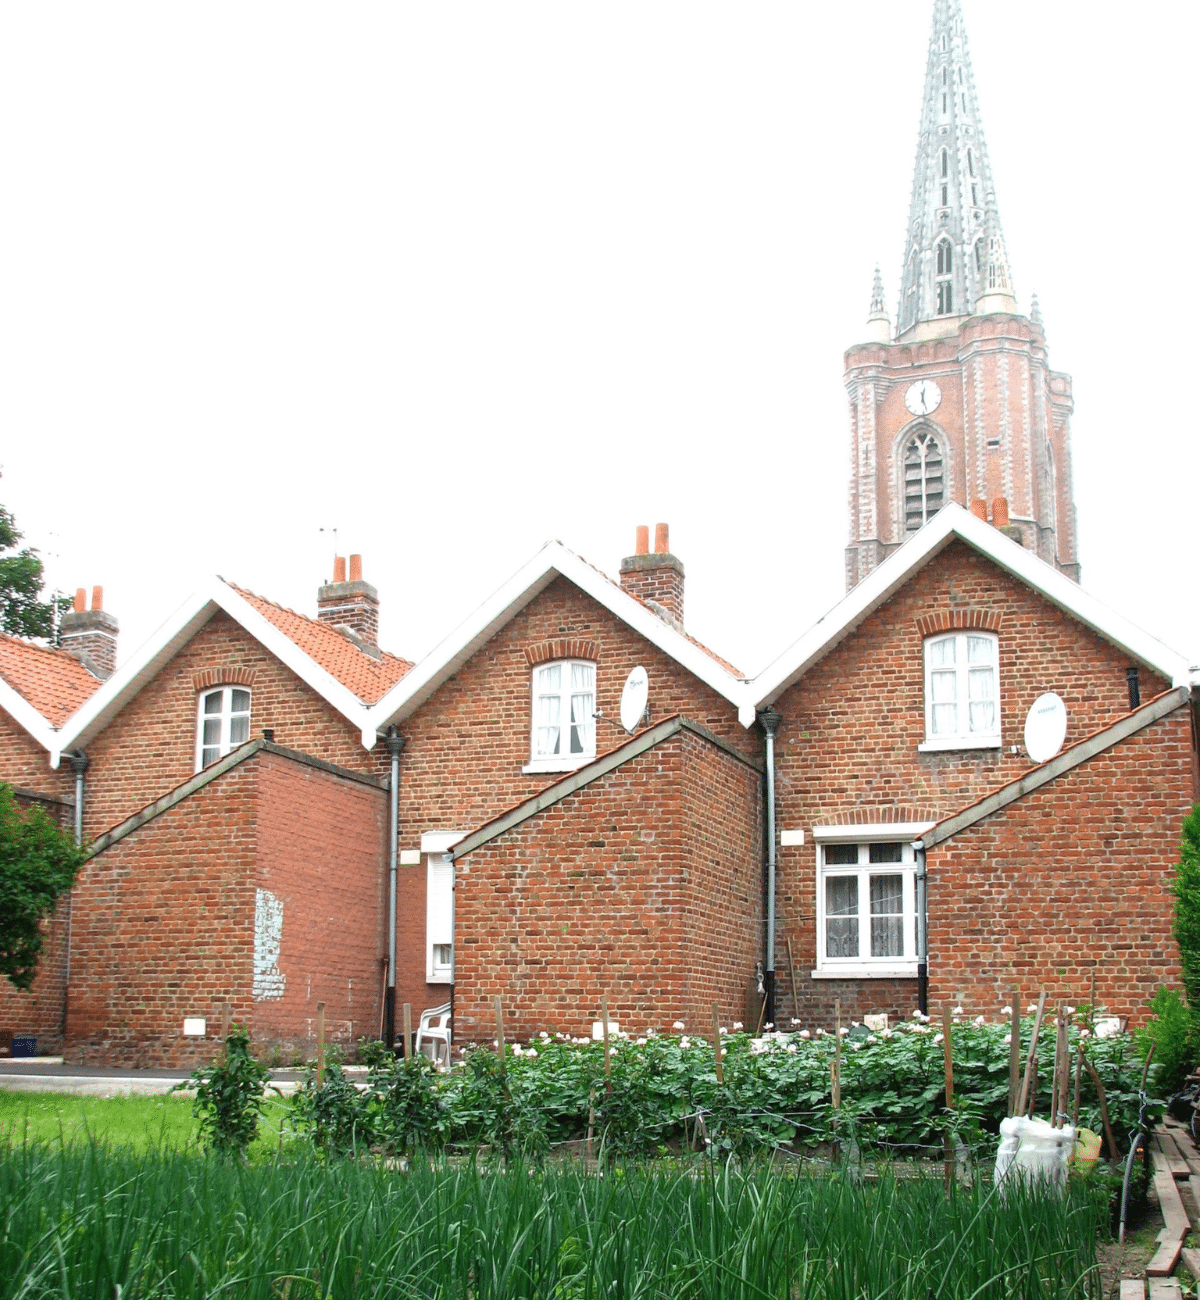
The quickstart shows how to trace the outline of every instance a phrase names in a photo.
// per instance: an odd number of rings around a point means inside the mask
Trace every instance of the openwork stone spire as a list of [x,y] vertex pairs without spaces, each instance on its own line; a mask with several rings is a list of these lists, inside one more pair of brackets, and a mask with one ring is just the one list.
[[1040,328],[1044,328],[1043,320],[1040,305],[1036,291],[1033,291],[1031,298],[1031,302],[1029,320]]
[[[909,332],[930,337],[952,329],[956,319],[977,312],[980,299],[997,291],[987,280],[993,241],[997,250],[996,273],[1004,278],[1003,292],[1011,298],[1012,288],[998,215],[995,209],[992,175],[981,123],[959,0],[935,0],[897,320],[897,337],[903,339]],[[1014,306],[989,305],[988,310],[1016,310]]]
[[868,341],[891,342],[891,325],[886,306],[882,278],[878,264],[875,269],[873,289],[868,321]]

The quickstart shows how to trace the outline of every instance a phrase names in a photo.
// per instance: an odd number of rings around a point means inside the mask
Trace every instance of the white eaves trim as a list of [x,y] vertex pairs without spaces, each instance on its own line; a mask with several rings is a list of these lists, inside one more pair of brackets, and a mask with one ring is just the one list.
[[564,577],[738,708],[745,698],[745,682],[727,671],[714,659],[558,541],[551,541],[411,670],[370,710],[370,724],[378,733],[409,716],[522,609],[559,576]]
[[1189,661],[1096,599],[1059,571],[956,503],[949,504],[856,586],[841,601],[751,682],[739,716],[743,726],[753,725],[757,710],[775,701],[811,667],[893,595],[909,578],[957,537],[1109,641],[1166,677],[1175,686],[1191,684],[1193,670]]
[[105,682],[55,735],[51,749],[51,765],[57,769],[62,753],[87,745],[218,611],[222,609],[297,676],[361,731],[367,748],[374,744],[375,734],[369,727],[367,707],[344,685],[314,661],[221,578],[213,578],[207,590],[191,596],[124,665]]
[[40,744],[49,751],[53,751],[56,743],[56,732],[51,723],[17,691],[0,677],[0,707],[33,737]]

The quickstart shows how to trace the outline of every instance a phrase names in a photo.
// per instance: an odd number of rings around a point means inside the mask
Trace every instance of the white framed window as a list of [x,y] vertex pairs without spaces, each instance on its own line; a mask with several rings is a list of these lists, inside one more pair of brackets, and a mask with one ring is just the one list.
[[532,672],[532,709],[530,763],[523,769],[526,773],[571,770],[595,756],[596,665],[586,660],[563,660],[537,665]]
[[454,983],[454,951],[453,947],[455,870],[453,861],[447,853],[438,852],[426,854],[427,869],[426,978],[429,983]]
[[814,827],[817,861],[816,889],[817,947],[814,978],[909,977],[917,974],[916,863],[913,841],[930,823],[873,825],[849,827]]
[[923,751],[999,747],[1001,742],[998,679],[998,639],[994,633],[975,630],[963,630],[926,638],[924,645],[926,739],[918,748]]
[[225,686],[206,691],[199,696],[198,706],[196,750],[196,770],[200,771],[250,739],[251,692],[246,688]]

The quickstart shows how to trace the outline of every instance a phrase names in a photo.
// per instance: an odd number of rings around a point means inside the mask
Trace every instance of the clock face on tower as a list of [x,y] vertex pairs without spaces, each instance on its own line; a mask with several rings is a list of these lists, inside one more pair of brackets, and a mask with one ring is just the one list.
[[934,381],[926,379],[912,384],[905,393],[905,404],[910,413],[917,416],[930,414],[937,409],[941,400],[941,390]]

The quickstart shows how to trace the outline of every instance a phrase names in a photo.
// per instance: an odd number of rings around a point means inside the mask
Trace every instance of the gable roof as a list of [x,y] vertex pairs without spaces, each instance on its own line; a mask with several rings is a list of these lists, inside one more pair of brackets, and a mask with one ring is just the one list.
[[1059,571],[956,503],[950,503],[872,572],[750,683],[739,717],[745,727],[752,725],[757,710],[775,701],[810,668],[850,634],[928,562],[958,538],[1067,613],[1178,686],[1191,684],[1192,670],[1189,661],[1099,601]]
[[362,650],[334,626],[297,613],[229,582],[230,587],[245,599],[249,605],[292,641],[316,663],[353,692],[356,697],[368,705],[374,703],[413,667],[411,662],[381,650],[378,658]]
[[101,687],[101,682],[70,654],[58,649],[43,647],[16,637],[0,634],[0,707],[46,749],[52,748],[54,729],[63,723]]
[[[389,655],[376,661],[339,632],[239,589],[217,577],[204,590],[187,600],[129,660],[108,679],[50,739],[51,765],[57,767],[62,753],[86,744],[100,732],[219,610],[227,614],[361,732],[368,749],[376,740],[368,721],[369,696],[389,674],[409,671],[408,662]],[[357,664],[354,655],[367,663]]]
[[735,706],[744,699],[744,681],[733,668],[695,640],[677,630],[599,570],[555,540],[545,544],[541,550],[382,697],[370,710],[370,724],[379,732],[409,716],[519,612],[561,575]]

